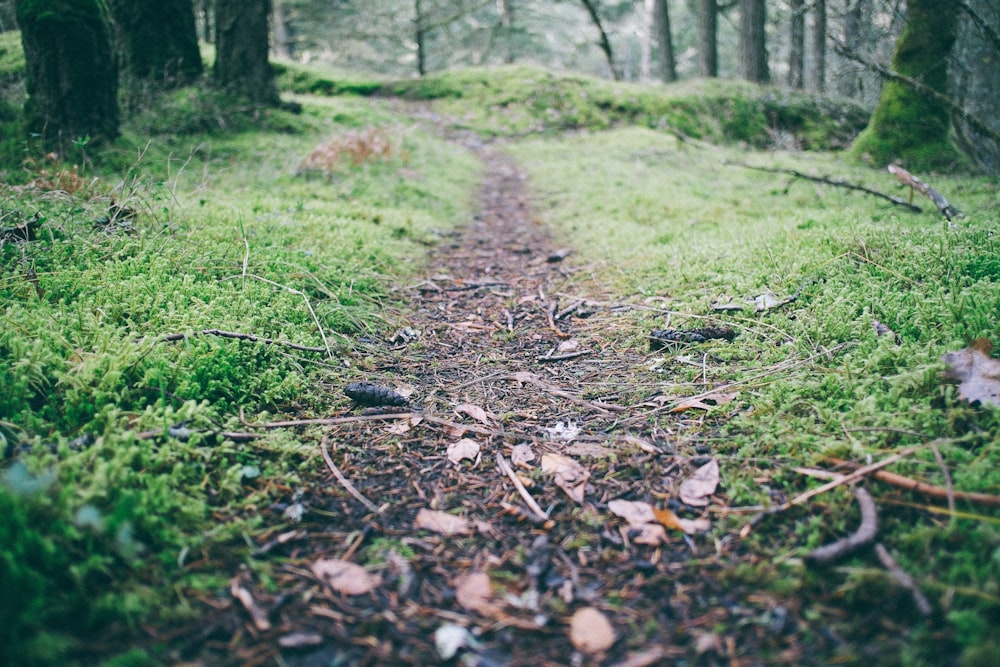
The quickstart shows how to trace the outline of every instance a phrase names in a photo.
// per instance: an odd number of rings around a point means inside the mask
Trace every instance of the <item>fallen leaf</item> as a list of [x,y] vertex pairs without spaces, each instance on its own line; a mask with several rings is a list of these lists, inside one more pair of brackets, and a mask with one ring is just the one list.
[[300,648],[313,646],[317,646],[323,643],[323,636],[314,632],[294,632],[282,636],[278,638],[278,645],[284,648]]
[[655,523],[649,523],[638,525],[632,525],[629,527],[628,534],[634,543],[647,545],[656,546],[666,543],[669,539],[663,526]]
[[523,443],[513,447],[511,454],[511,463],[514,465],[527,467],[527,464],[535,460],[536,456],[530,444]]
[[542,456],[541,466],[544,472],[553,476],[556,485],[563,489],[570,498],[579,504],[583,502],[586,483],[591,473],[576,461],[563,455],[552,453],[547,453]]
[[624,519],[631,525],[653,524],[657,520],[653,509],[649,503],[617,499],[608,502],[608,509],[614,514]]
[[480,451],[480,445],[474,440],[468,438],[464,438],[452,444],[447,449],[447,456],[450,462],[456,464],[460,463],[463,459],[475,460]]
[[404,435],[424,419],[420,416],[415,416],[405,419],[396,421],[395,423],[388,425],[385,429],[386,432],[397,435]]
[[562,354],[567,354],[575,352],[581,347],[578,339],[570,339],[560,342],[557,348],[557,353]]
[[314,576],[333,590],[348,595],[359,595],[370,592],[378,585],[378,580],[370,575],[364,568],[352,562],[336,559],[328,559],[314,562],[311,567]]
[[662,453],[660,449],[651,443],[643,439],[629,435],[621,436],[621,441],[634,446],[647,453],[654,454],[658,454]]
[[564,422],[560,421],[551,427],[543,427],[542,430],[546,432],[551,439],[566,442],[570,442],[576,438],[579,434],[581,429],[573,422]]
[[447,536],[465,534],[470,534],[472,530],[471,524],[467,519],[444,512],[422,508],[417,514],[414,524],[417,528],[422,528]]
[[595,443],[585,442],[577,443],[566,448],[566,453],[575,456],[582,456],[594,458],[604,458],[609,457],[615,454],[614,450]]
[[267,612],[260,608],[253,597],[252,593],[248,589],[243,586],[240,576],[236,576],[231,581],[231,593],[234,598],[238,600],[251,617],[257,630],[264,632],[268,631],[272,627]]
[[466,609],[484,616],[490,616],[498,611],[498,606],[493,600],[493,594],[491,582],[488,574],[484,572],[473,572],[460,576],[455,583],[455,594],[457,602]]
[[942,360],[948,367],[945,374],[948,378],[959,381],[959,398],[971,402],[979,402],[984,405],[1000,406],[1000,360],[991,357],[992,343],[989,339],[981,338],[974,341],[967,347],[957,351],[949,352],[942,356]]
[[693,534],[701,532],[707,532],[711,527],[711,522],[707,519],[701,518],[692,520],[679,517],[671,510],[667,508],[661,509],[655,509],[652,510],[657,522],[664,527],[676,529],[688,534]]
[[570,621],[570,638],[573,645],[577,650],[587,654],[595,654],[604,652],[614,644],[615,638],[615,632],[610,622],[603,613],[592,607],[585,607],[576,611]]
[[776,308],[791,302],[790,298],[781,299],[768,289],[763,293],[753,298],[753,302],[755,306],[755,311],[760,312]]
[[456,655],[459,650],[466,647],[477,647],[478,643],[468,630],[467,628],[454,623],[445,623],[436,630],[434,634],[435,644],[437,650],[443,660],[449,660]]
[[496,416],[488,412],[481,407],[471,404],[461,404],[455,408],[455,413],[464,414],[481,422],[486,425],[490,425],[495,422]]
[[681,401],[669,411],[674,412],[679,412],[691,409],[697,409],[710,410],[714,408],[728,403],[735,399],[738,393],[728,393],[717,392],[708,395],[688,398]]
[[681,501],[692,506],[704,506],[708,504],[708,497],[714,493],[718,485],[720,474],[718,463],[714,458],[712,460],[700,467],[689,477],[680,484],[679,492]]

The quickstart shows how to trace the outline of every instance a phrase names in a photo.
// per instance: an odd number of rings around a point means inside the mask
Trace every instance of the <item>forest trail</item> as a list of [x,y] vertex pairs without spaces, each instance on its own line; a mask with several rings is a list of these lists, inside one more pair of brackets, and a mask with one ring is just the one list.
[[[485,168],[476,211],[469,223],[432,249],[425,277],[399,290],[410,311],[408,326],[387,341],[359,341],[357,350],[379,360],[360,379],[410,395],[408,407],[353,408],[337,387],[327,423],[301,424],[304,449],[311,453],[302,466],[305,488],[288,490],[288,503],[262,512],[275,528],[256,545],[256,557],[284,563],[274,582],[257,582],[244,565],[232,577],[232,603],[211,613],[181,653],[214,664],[254,665],[381,664],[438,664],[456,650],[478,665],[652,664],[686,657],[777,654],[799,660],[795,613],[767,593],[720,582],[720,573],[742,559],[739,541],[628,523],[609,511],[609,501],[628,499],[673,509],[685,522],[710,521],[711,512],[666,498],[713,457],[695,434],[712,425],[701,409],[677,414],[669,433],[651,424],[671,406],[659,392],[663,379],[650,371],[647,348],[630,346],[626,335],[608,335],[610,329],[628,325],[619,306],[593,282],[569,279],[581,270],[533,216],[525,174],[496,148],[476,146]],[[348,586],[329,570],[345,562],[365,564],[367,571],[347,570]],[[593,293],[572,292],[585,284]],[[733,633],[717,634],[720,623]]]

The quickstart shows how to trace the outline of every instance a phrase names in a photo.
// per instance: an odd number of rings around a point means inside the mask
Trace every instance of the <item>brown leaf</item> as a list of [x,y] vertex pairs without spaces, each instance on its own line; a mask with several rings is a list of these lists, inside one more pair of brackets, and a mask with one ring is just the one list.
[[1000,360],[991,358],[992,342],[984,337],[974,341],[966,348],[943,355],[942,360],[948,367],[945,374],[948,378],[959,381],[959,398],[971,402],[979,402],[984,405],[1000,406]]
[[253,597],[252,593],[248,589],[244,587],[240,576],[236,576],[231,581],[231,593],[234,598],[238,600],[251,617],[257,630],[264,632],[268,631],[272,627],[267,612],[260,608]]
[[590,472],[576,461],[563,455],[552,453],[547,453],[542,456],[541,466],[544,472],[553,476],[556,485],[563,489],[570,498],[579,504],[583,502],[586,483],[590,477]]
[[455,408],[455,413],[464,414],[477,420],[488,426],[495,422],[496,416],[490,413],[481,407],[471,404],[461,404]]
[[473,572],[460,576],[455,583],[455,593],[457,602],[467,610],[486,616],[490,616],[496,613],[499,608],[493,600],[493,594],[491,582],[488,574],[484,572]]
[[669,539],[663,526],[655,523],[646,523],[648,524],[634,525],[629,527],[628,534],[634,543],[655,546],[666,543]]
[[608,502],[608,509],[614,514],[624,519],[631,525],[637,525],[650,524],[656,522],[656,517],[653,509],[649,503],[617,499]]
[[415,527],[429,530],[446,536],[468,534],[472,532],[471,524],[467,519],[444,512],[422,508],[418,513],[414,523]]
[[612,625],[603,613],[592,607],[585,607],[576,611],[570,621],[570,638],[573,645],[577,650],[587,654],[603,653],[613,645],[616,637]]
[[728,403],[735,399],[738,393],[723,393],[719,392],[710,394],[706,396],[700,396],[688,398],[683,400],[676,406],[669,411],[674,412],[679,412],[691,409],[697,409],[710,410],[714,408]]
[[704,506],[708,504],[708,497],[714,493],[718,485],[720,474],[718,462],[713,459],[699,468],[689,477],[680,484],[679,493],[681,501],[692,506]]
[[511,463],[516,466],[528,467],[527,464],[535,460],[536,457],[530,444],[523,443],[513,447],[511,454]]
[[423,421],[423,417],[419,416],[415,416],[405,419],[396,421],[396,422],[385,427],[385,431],[391,434],[398,435],[404,435],[414,427]]
[[447,451],[448,460],[456,465],[464,459],[475,460],[480,451],[480,445],[474,440],[468,438],[464,438],[448,446]]
[[333,590],[348,595],[359,595],[370,592],[378,585],[378,580],[370,575],[364,568],[352,562],[336,559],[328,559],[314,562],[311,567],[314,576]]
[[692,520],[679,517],[671,510],[667,508],[661,509],[654,508],[652,511],[658,523],[667,528],[672,528],[690,534],[708,531],[711,527],[711,521],[702,518]]

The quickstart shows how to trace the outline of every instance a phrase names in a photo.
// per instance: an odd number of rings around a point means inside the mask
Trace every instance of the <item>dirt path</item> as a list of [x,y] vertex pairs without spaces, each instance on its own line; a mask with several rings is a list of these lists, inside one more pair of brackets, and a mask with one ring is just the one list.
[[[435,632],[452,633],[470,645],[458,651],[473,665],[613,664],[631,657],[635,666],[698,656],[707,661],[768,653],[795,659],[796,614],[766,595],[719,583],[719,571],[735,558],[729,540],[670,531],[662,545],[643,545],[640,533],[609,512],[608,501],[625,498],[673,508],[685,519],[712,518],[708,512],[666,500],[692,471],[710,459],[694,437],[682,445],[667,431],[688,419],[705,428],[703,413],[677,416],[666,428],[655,418],[657,379],[645,370],[647,351],[627,347],[608,331],[622,325],[621,314],[600,294],[573,296],[573,256],[562,253],[532,215],[523,173],[499,152],[480,147],[486,169],[477,213],[471,223],[433,251],[427,277],[402,290],[413,314],[409,332],[361,352],[376,360],[364,380],[413,392],[403,415],[349,411],[347,398],[338,398],[338,423],[302,428],[304,446],[311,455],[303,461],[304,489],[288,488],[288,504],[264,510],[264,521],[275,528],[258,543],[255,559],[282,562],[277,580],[263,583],[246,571],[234,575],[231,603],[223,604],[180,654],[208,656],[214,665],[441,664]],[[575,610],[593,606],[611,621],[615,642],[587,657],[570,638],[569,622]],[[320,584],[312,567],[325,558],[361,563],[376,580],[370,586],[354,575],[364,592],[350,596]],[[417,527],[419,513],[445,511],[466,521],[453,536]],[[580,465],[562,470],[565,492],[539,462],[554,453]],[[480,447],[471,460],[449,462],[447,449],[464,438]],[[515,467],[527,487],[519,491],[511,477]],[[515,459],[530,448],[535,458],[518,465]],[[600,638],[601,627],[588,627],[583,636]],[[548,459],[545,466],[566,465],[566,459]],[[722,623],[734,628],[732,633],[713,632]],[[320,437],[330,461],[320,458]]]

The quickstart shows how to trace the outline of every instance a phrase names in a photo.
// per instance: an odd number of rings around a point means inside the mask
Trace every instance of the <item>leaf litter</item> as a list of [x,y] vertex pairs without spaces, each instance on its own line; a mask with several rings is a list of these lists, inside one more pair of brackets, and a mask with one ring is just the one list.
[[[405,318],[419,334],[420,346],[390,341],[368,387],[351,387],[358,403],[410,408],[404,415],[380,412],[320,420],[337,443],[336,482],[321,469],[285,492],[288,502],[261,511],[260,556],[275,564],[274,579],[267,588],[242,577],[229,593],[230,606],[215,604],[199,650],[212,664],[257,665],[276,657],[289,666],[335,659],[346,664],[433,664],[465,656],[485,664],[564,664],[572,652],[624,665],[696,661],[707,652],[735,661],[762,651],[811,662],[799,654],[801,633],[812,633],[822,655],[833,655],[839,645],[787,602],[781,626],[758,621],[773,615],[778,603],[751,584],[726,584],[726,602],[720,601],[719,567],[753,557],[704,515],[727,511],[718,457],[689,472],[675,451],[682,441],[672,425],[724,418],[718,407],[734,399],[736,391],[720,387],[689,398],[628,404],[638,388],[662,385],[641,348],[578,357],[576,340],[596,341],[602,327],[617,326],[617,315],[600,300],[565,295],[565,276],[573,274],[572,261],[546,262],[553,244],[531,216],[521,174],[507,159],[480,147],[487,166],[480,211],[463,231],[434,250],[427,270],[435,289],[408,288],[402,296],[412,308]],[[286,507],[297,506],[296,540],[274,539],[287,531]],[[419,406],[394,389],[404,377],[424,398]],[[495,457],[497,466],[481,466],[482,455]],[[625,498],[661,498],[658,506]],[[304,419],[302,438],[315,438]],[[620,637],[614,625],[631,629]],[[976,356],[972,368],[985,368]]]

